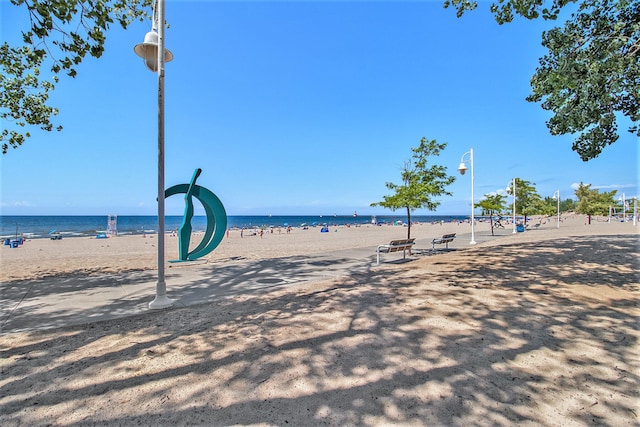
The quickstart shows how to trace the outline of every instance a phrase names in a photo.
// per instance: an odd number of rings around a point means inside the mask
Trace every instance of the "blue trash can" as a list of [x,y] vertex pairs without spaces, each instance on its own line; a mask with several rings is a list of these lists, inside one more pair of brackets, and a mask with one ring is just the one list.
[[19,244],[19,241],[17,240],[12,240],[11,243],[11,248],[18,248]]
[[516,227],[516,231],[519,232],[524,232],[525,230],[524,225],[520,224],[517,224]]
[[4,245],[9,246],[11,245],[11,240],[9,239],[5,239],[4,241]]

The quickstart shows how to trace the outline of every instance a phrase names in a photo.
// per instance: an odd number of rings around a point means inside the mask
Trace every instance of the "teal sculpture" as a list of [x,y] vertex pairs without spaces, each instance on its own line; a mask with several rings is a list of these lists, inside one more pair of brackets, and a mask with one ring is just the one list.
[[[165,190],[165,198],[178,194],[184,193],[185,205],[185,209],[182,223],[178,230],[179,259],[171,262],[192,261],[210,253],[220,244],[224,237],[227,225],[227,216],[224,207],[218,197],[208,189],[200,186],[195,183],[202,171],[199,167],[195,171],[190,184],[179,184],[171,187]],[[205,232],[202,241],[189,253],[189,249],[192,229],[191,222],[194,212],[193,197],[199,200],[205,210],[207,219]]]

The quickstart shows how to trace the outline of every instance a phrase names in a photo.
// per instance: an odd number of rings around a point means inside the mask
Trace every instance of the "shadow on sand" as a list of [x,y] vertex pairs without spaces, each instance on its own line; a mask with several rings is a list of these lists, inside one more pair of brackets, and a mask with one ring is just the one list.
[[[419,259],[415,262],[353,272],[347,279],[266,294],[264,289],[252,294],[238,288],[249,278],[261,280],[265,286],[279,286],[279,277],[268,273],[274,265],[257,263],[249,270],[228,270],[215,279],[220,289],[212,303],[50,331],[26,333],[15,343],[10,336],[2,337],[1,425],[5,426],[49,424],[72,426],[97,425],[374,425],[387,424],[448,425],[512,425],[516,423],[614,426],[638,424],[638,264],[636,235],[581,237],[460,251]],[[299,268],[304,259],[283,259],[277,268]],[[192,286],[211,286],[212,276]],[[310,265],[309,278],[318,266]],[[42,285],[36,292],[51,292]]]

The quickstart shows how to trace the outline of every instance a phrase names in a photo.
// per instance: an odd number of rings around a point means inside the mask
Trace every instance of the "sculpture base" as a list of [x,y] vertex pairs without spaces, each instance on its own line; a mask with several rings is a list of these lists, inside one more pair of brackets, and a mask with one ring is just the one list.
[[172,264],[177,265],[183,264],[185,265],[190,264],[188,265],[200,264],[204,264],[208,263],[208,260],[204,259],[196,259],[192,260],[169,260],[168,262]]
[[162,309],[171,307],[175,301],[175,300],[169,298],[165,295],[160,295],[162,296],[156,296],[156,297],[153,301],[148,304],[148,308],[151,309]]

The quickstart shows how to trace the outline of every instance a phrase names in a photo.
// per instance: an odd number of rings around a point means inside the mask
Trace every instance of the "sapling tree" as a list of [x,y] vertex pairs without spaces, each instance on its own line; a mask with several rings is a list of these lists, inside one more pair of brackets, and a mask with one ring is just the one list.
[[494,235],[494,228],[493,215],[501,212],[505,210],[505,196],[501,194],[487,194],[474,206],[482,209],[482,215],[488,215],[490,219],[490,224],[492,236]]
[[371,206],[380,206],[394,211],[400,209],[406,209],[408,226],[406,238],[411,239],[411,212],[417,209],[427,209],[433,212],[440,204],[438,197],[452,194],[445,189],[455,181],[455,177],[447,175],[447,167],[430,163],[430,158],[439,156],[440,152],[445,149],[447,143],[438,143],[434,140],[428,140],[423,137],[418,147],[411,148],[412,156],[404,165],[401,171],[401,185],[389,182],[384,185],[394,193],[385,197],[379,202],[371,203]]

